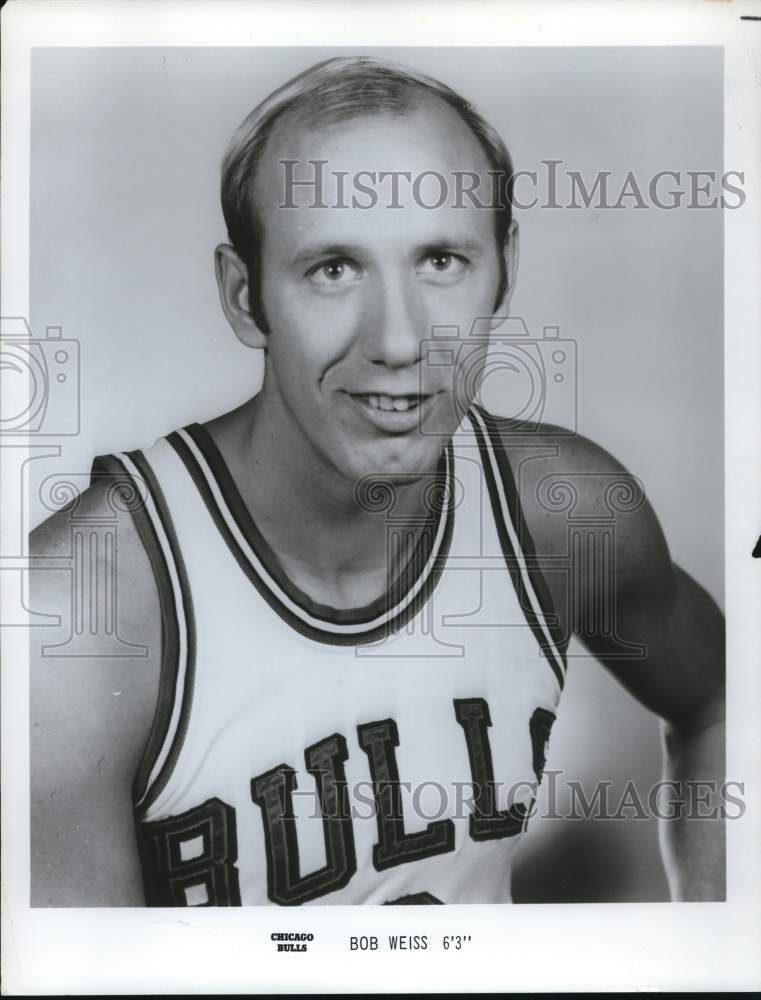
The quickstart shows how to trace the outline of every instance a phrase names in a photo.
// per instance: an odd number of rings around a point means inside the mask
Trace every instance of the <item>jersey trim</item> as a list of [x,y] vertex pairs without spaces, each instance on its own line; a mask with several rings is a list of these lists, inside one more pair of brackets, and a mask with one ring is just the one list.
[[563,638],[560,633],[549,590],[537,562],[533,541],[523,515],[515,481],[493,417],[475,405],[468,413],[476,436],[501,547],[523,612],[530,627],[561,688],[565,682],[566,663]]
[[133,803],[138,816],[144,813],[166,786],[177,759],[188,724],[192,700],[196,649],[194,615],[188,580],[172,521],[162,491],[144,455],[138,451],[112,456],[124,476],[131,477],[137,490],[142,481],[146,488],[139,491],[145,502],[135,513],[135,521],[139,536],[147,553],[158,589],[161,614],[161,661],[158,699],[146,747],[133,782]]
[[446,447],[437,473],[441,502],[421,534],[415,551],[402,572],[385,595],[365,607],[347,610],[317,604],[291,583],[259,531],[238,492],[221,455],[207,433],[197,425],[170,434],[168,440],[184,463],[221,535],[241,569],[270,607],[292,627],[307,638],[335,645],[357,645],[375,641],[395,632],[414,617],[433,592],[446,562],[454,524],[453,456],[451,442]]

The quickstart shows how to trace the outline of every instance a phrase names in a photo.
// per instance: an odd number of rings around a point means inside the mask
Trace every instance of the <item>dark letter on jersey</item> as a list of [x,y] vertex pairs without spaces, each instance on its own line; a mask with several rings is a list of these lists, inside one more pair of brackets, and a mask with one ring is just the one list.
[[469,830],[471,838],[476,841],[501,838],[518,835],[524,827],[526,812],[522,805],[516,804],[503,811],[496,811],[493,764],[487,730],[491,723],[488,706],[483,698],[454,699],[456,719],[464,729],[474,787],[474,811],[469,818]]
[[552,726],[555,720],[555,715],[551,711],[538,707],[534,712],[530,721],[530,731],[533,754],[533,766],[537,781],[540,782],[545,768],[547,749]]
[[405,833],[398,771],[394,749],[400,743],[396,724],[392,718],[357,726],[359,743],[368,756],[376,805],[376,816],[378,831],[378,842],[373,848],[373,865],[379,871],[398,865],[454,850],[455,830],[451,819],[430,822],[425,830],[409,834]]
[[251,781],[252,800],[261,807],[266,844],[268,896],[273,902],[283,905],[298,905],[344,887],[356,871],[356,858],[346,784],[344,764],[348,756],[345,738],[339,734],[335,734],[306,749],[305,760],[308,772],[315,778],[321,809],[327,863],[325,867],[301,877],[292,800],[292,794],[296,787],[295,770],[284,763]]
[[238,874],[235,810],[215,797],[202,805],[180,815],[159,821],[141,823],[138,827],[138,840],[143,871],[147,906],[241,906]]

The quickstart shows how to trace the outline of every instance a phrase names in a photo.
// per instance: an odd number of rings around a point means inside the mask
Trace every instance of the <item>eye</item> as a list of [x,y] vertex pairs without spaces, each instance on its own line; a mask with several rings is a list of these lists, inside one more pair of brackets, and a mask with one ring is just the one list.
[[314,284],[321,286],[334,286],[345,285],[360,277],[359,269],[347,260],[335,259],[318,265],[310,270],[307,275]]
[[418,273],[435,278],[440,277],[448,279],[456,278],[463,274],[466,268],[466,260],[455,254],[442,250],[428,254],[421,262],[418,268]]

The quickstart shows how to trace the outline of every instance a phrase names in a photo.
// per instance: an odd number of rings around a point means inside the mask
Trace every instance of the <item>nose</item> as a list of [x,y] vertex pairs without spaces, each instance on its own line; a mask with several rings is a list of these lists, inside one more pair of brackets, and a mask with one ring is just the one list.
[[366,359],[374,364],[397,368],[413,365],[420,360],[421,341],[425,334],[425,319],[423,306],[415,292],[402,278],[391,275],[384,275],[378,280],[365,317],[362,344],[363,353]]

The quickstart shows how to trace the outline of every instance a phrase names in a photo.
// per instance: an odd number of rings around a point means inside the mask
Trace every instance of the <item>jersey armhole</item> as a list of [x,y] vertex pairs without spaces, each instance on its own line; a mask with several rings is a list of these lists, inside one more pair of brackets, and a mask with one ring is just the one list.
[[514,583],[519,602],[540,646],[562,689],[565,681],[566,665],[566,643],[560,630],[550,591],[536,555],[535,545],[524,515],[515,479],[495,418],[480,407],[474,407],[470,410],[471,422],[477,439],[485,477],[498,532],[506,562]]
[[161,648],[158,693],[153,717],[143,753],[133,780],[132,793],[136,818],[140,817],[164,787],[170,776],[184,737],[192,696],[195,640],[192,607],[186,576],[170,515],[160,488],[141,451],[125,454],[97,456],[91,465],[91,485],[105,477],[127,491],[128,502],[138,536],[147,555],[158,593],[161,625]]

